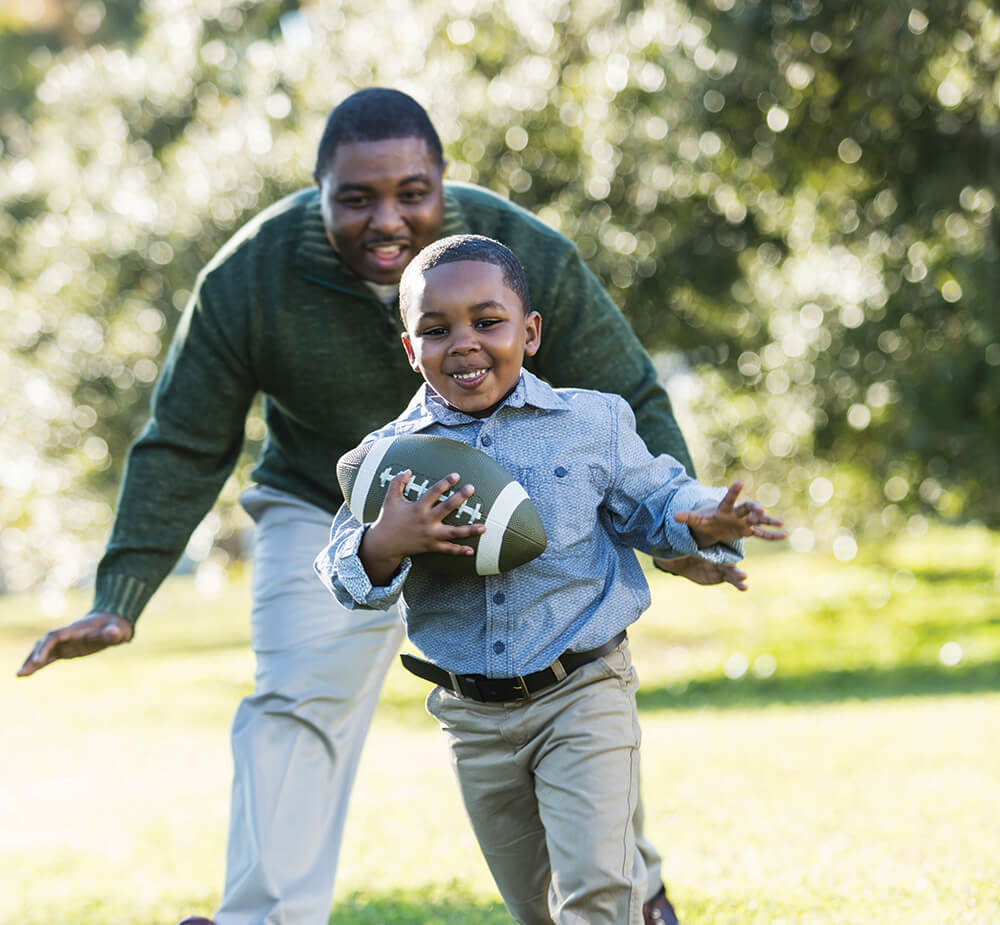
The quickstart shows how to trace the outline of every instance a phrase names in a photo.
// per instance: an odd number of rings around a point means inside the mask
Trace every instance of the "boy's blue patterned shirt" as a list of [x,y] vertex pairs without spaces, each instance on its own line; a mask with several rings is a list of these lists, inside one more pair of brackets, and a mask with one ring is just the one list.
[[364,529],[344,505],[335,517],[329,546],[316,558],[315,567],[322,581],[345,607],[389,608],[398,598],[409,636],[429,660],[453,672],[505,677],[527,674],[549,665],[566,650],[582,651],[601,645],[637,619],[650,603],[648,586],[632,547],[660,557],[697,554],[715,561],[736,562],[742,555],[741,543],[698,550],[687,527],[674,521],[677,512],[718,504],[725,489],[709,488],[688,477],[680,463],[668,455],[653,457],[635,430],[633,411],[620,396],[580,389],[554,389],[525,370],[517,387],[491,417],[481,420],[450,408],[425,383],[400,417],[364,440],[418,431],[463,440],[494,458],[524,486],[541,516],[549,542],[544,553],[532,562],[496,576],[453,578],[426,571],[406,559],[389,586],[373,588],[357,553]]

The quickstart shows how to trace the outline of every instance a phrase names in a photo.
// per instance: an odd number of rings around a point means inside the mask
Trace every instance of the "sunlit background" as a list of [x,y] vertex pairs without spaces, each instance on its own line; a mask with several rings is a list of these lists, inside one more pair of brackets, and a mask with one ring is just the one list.
[[[322,2],[227,0],[8,0],[0,8],[0,583],[8,592],[38,587],[51,614],[62,613],[62,590],[88,581],[106,538],[125,451],[141,425],[166,346],[200,268],[222,242],[255,211],[310,181],[314,153],[328,109],[357,87],[382,83],[411,92],[426,106],[444,139],[451,178],[481,183],[524,205],[571,237],[625,311],[661,368],[704,481],[746,478],[750,493],[787,516],[796,551],[831,550],[843,562],[885,534],[920,536],[935,519],[1000,525],[1000,494],[993,489],[1000,452],[1000,281],[995,193],[1000,175],[1000,16],[981,0],[867,4],[750,0],[615,2],[608,0],[445,0]],[[247,454],[187,552],[207,588],[240,550],[244,519],[235,502],[265,429],[256,413],[247,422]]]
[[[1000,674],[1000,311],[1000,223],[1000,16],[982,0],[839,2],[832,0],[152,0],[0,0],[0,665],[0,743],[0,921],[36,925],[163,925],[214,909],[221,885],[230,767],[226,731],[238,699],[252,691],[246,519],[236,502],[265,432],[256,409],[246,423],[246,450],[219,503],[192,537],[181,569],[153,599],[132,645],[16,680],[12,675],[43,630],[86,612],[91,576],[108,534],[127,446],[140,431],[167,346],[201,267],[246,219],[311,180],[314,154],[328,110],[354,89],[378,83],[409,91],[427,107],[444,140],[450,178],[485,184],[573,238],[655,357],[704,481],[746,480],[751,494],[786,517],[791,534],[783,549],[749,550],[750,594],[650,574],[654,606],[631,630],[640,688],[647,825],[684,923],[915,925],[1000,923],[997,685]],[[463,817],[436,727],[421,710],[426,686],[395,665],[387,681],[351,804],[332,925],[498,925],[508,921]]]

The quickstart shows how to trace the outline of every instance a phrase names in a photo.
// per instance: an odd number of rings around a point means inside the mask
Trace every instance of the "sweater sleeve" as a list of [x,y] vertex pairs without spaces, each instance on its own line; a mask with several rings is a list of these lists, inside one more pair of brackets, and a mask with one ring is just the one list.
[[152,397],[151,415],[140,437],[130,448],[111,537],[98,569],[93,611],[117,613],[134,623],[154,592],[171,571],[196,527],[212,506],[237,460],[243,441],[245,418],[256,391],[251,359],[245,292],[223,273],[224,282],[208,285],[209,276],[203,274],[180,322]]
[[659,382],[652,362],[625,318],[592,272],[586,267],[575,248],[567,248],[561,263],[551,269],[551,287],[544,302],[535,306],[543,316],[542,344],[533,364],[533,370],[556,386],[573,386],[620,394],[635,411],[638,432],[653,455],[668,454],[681,462],[691,476],[695,473],[685,440],[675,419],[669,397]]

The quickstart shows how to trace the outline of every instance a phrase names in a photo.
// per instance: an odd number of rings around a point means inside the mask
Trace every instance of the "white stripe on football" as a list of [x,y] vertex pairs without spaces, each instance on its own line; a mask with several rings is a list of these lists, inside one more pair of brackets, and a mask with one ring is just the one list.
[[476,549],[475,557],[426,553],[414,557],[414,565],[456,575],[486,575],[497,574],[528,562],[542,553],[546,545],[545,531],[537,511],[524,489],[499,463],[473,446],[453,439],[423,434],[412,434],[383,438],[349,452],[337,462],[337,477],[351,513],[362,523],[372,523],[378,516],[389,482],[401,471],[409,469],[413,472],[404,492],[407,498],[415,500],[447,474],[457,471],[461,477],[459,485],[472,484],[476,492],[444,521],[454,525],[481,523],[487,527],[483,535],[466,538],[460,542]]

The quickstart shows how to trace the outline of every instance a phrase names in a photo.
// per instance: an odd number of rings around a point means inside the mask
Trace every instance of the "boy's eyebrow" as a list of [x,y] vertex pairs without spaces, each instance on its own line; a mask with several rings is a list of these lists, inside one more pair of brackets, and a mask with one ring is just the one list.
[[[510,310],[504,303],[494,300],[486,300],[469,306],[469,310],[476,311],[495,309],[502,309],[506,311]],[[445,312],[430,310],[420,310],[419,319],[439,317],[446,314]]]

